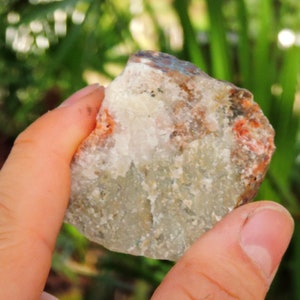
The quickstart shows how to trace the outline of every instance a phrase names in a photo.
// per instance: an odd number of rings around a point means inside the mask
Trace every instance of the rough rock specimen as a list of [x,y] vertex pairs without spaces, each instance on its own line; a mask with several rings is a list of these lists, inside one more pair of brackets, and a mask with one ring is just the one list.
[[106,89],[104,101],[97,117],[97,126],[93,133],[83,142],[74,158],[72,166],[72,187],[70,204],[66,216],[66,221],[74,225],[90,239],[112,250],[162,259],[177,260],[195,240],[235,207],[251,200],[254,196],[264,176],[274,150],[273,138],[275,133],[249,91],[236,87],[231,84],[213,79],[189,62],[181,61],[170,55],[151,51],[143,51],[132,56],[122,74],[115,79]]

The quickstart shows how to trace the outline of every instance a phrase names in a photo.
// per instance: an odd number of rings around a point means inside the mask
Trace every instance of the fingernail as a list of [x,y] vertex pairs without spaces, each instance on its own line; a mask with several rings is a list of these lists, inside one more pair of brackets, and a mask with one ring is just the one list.
[[249,215],[241,231],[240,244],[246,254],[260,270],[263,276],[270,282],[273,278],[282,257],[287,248],[291,238],[293,230],[293,220],[292,218],[286,209],[279,205],[271,205],[273,206],[261,208]]
[[86,96],[92,93],[100,88],[100,85],[97,83],[85,87],[76,92],[65,100],[65,101],[61,103],[59,107],[64,107],[72,105],[76,103],[81,99]]
[[54,296],[45,292],[43,292],[40,298],[40,300],[57,300],[59,299]]

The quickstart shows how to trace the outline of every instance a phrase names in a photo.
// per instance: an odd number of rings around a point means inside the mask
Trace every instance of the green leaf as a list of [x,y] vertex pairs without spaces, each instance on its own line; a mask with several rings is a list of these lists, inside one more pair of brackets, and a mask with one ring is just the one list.
[[[295,124],[293,118],[293,110],[298,80],[299,69],[300,65],[300,51],[299,47],[294,46],[284,51],[282,62],[283,60],[282,66],[280,71],[279,84],[282,89],[282,94],[276,102],[276,107],[272,114],[275,114],[276,120],[275,128],[277,133],[277,141],[278,145],[285,144],[286,146],[286,142],[291,140],[290,132],[295,130],[294,129]],[[295,137],[296,132],[295,132],[293,137]]]
[[284,52],[282,67],[280,71],[279,85],[281,86],[282,90],[281,96],[273,102],[272,113],[272,118],[276,134],[275,140],[277,149],[273,159],[271,167],[275,174],[278,174],[278,179],[282,182],[288,182],[290,178],[292,165],[294,164],[296,153],[296,137],[298,132],[299,122],[299,118],[293,115],[293,109],[297,86],[300,62],[300,51],[298,47],[292,47]]
[[173,4],[176,12],[180,20],[182,27],[184,37],[183,44],[185,56],[185,59],[188,59],[204,71],[207,71],[207,66],[199,45],[197,41],[196,34],[188,14],[188,0],[174,0]]
[[273,66],[274,62],[271,58],[271,49],[274,42],[274,26],[273,18],[274,14],[273,7],[273,1],[269,0],[262,1],[258,1],[257,4],[258,19],[257,22],[257,32],[255,38],[253,53],[253,60],[252,83],[251,87],[252,87],[256,101],[259,103],[263,110],[266,115],[270,115],[271,98],[270,91]]
[[237,52],[240,71],[241,83],[245,88],[251,88],[251,70],[250,51],[251,47],[249,37],[249,25],[246,5],[244,0],[236,0],[237,10],[238,32],[238,50]]
[[213,76],[219,79],[230,81],[233,81],[232,74],[231,64],[232,60],[229,51],[230,48],[227,41],[226,35],[227,33],[223,15],[222,10],[222,3],[218,0],[206,0],[210,22],[210,28],[209,26],[210,34],[210,40],[211,56],[212,70]]

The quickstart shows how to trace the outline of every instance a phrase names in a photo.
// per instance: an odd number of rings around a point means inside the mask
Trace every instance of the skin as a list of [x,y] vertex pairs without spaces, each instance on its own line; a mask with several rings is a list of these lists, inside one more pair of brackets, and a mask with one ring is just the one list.
[[[95,117],[103,99],[104,89],[96,85],[92,85],[76,93],[69,98],[58,108],[45,114],[19,135],[9,156],[0,173],[0,299],[54,299],[50,295],[42,293],[51,264],[51,258],[68,203],[70,188],[70,162],[79,144],[95,127]],[[195,243],[176,264],[153,295],[153,299],[264,299],[292,235],[293,229],[293,221],[290,215],[282,206],[270,201],[261,201],[242,206],[229,214],[211,230],[198,239]]]

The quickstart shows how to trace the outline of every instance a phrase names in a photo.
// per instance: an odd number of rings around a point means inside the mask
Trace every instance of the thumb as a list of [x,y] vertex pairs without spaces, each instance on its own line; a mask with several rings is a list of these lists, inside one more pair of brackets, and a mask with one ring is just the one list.
[[292,236],[293,228],[293,221],[287,210],[278,204],[268,201],[262,201],[245,205],[236,209],[228,215],[211,230],[204,235],[190,248],[169,273],[154,294],[152,300],[165,299],[244,299],[264,299],[276,272],[279,264]]

